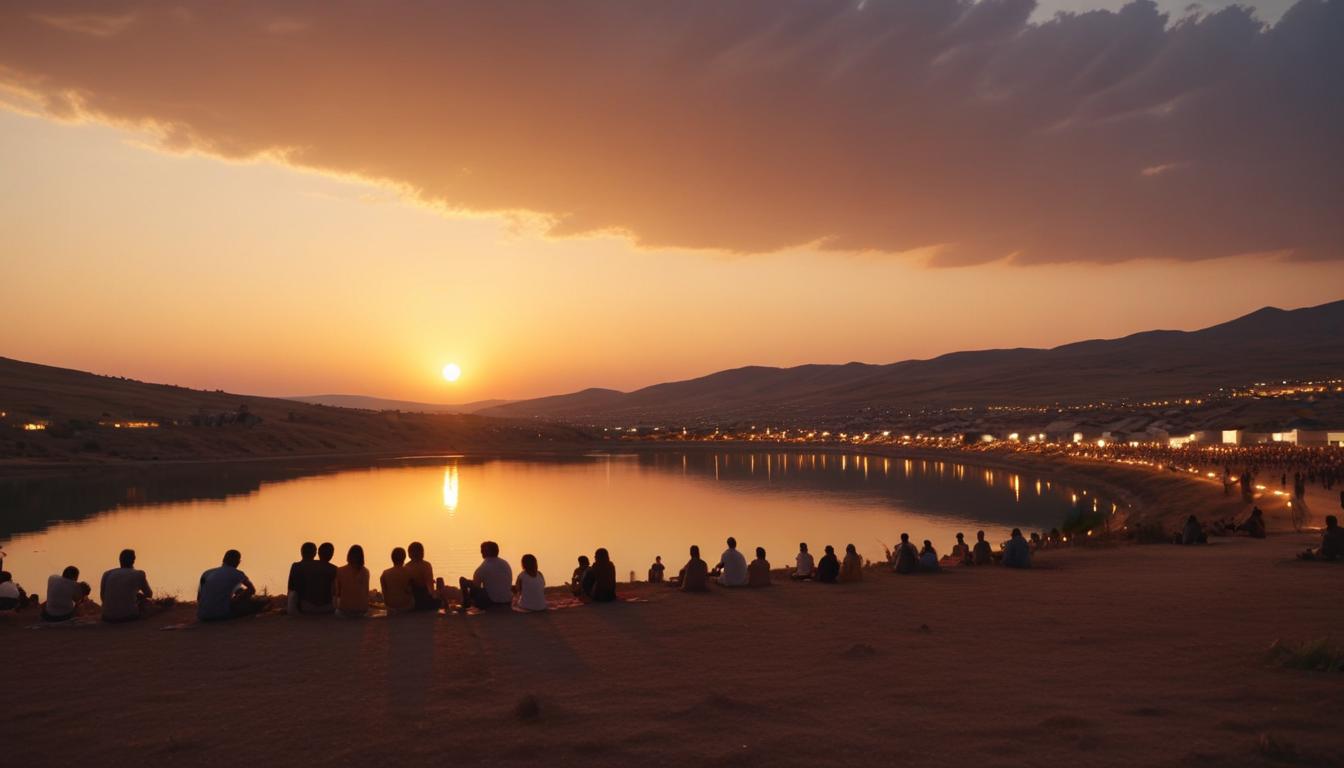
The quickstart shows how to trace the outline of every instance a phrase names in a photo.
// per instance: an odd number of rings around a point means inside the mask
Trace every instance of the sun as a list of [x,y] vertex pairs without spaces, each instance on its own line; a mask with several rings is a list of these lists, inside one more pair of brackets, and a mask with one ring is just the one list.
[[462,373],[460,366],[455,363],[449,363],[443,367],[442,374],[444,379],[449,382],[456,382],[460,377]]

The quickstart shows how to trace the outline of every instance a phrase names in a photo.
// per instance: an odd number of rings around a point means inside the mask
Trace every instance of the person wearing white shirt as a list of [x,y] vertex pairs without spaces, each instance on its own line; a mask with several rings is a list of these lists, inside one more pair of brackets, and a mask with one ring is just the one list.
[[749,580],[748,565],[744,555],[737,550],[737,543],[734,537],[728,537],[727,542],[728,549],[723,552],[717,569],[720,573],[718,581],[721,586],[728,587],[735,587],[746,586]]
[[813,557],[808,550],[808,546],[805,542],[799,544],[799,552],[796,557],[796,568],[791,578],[797,580],[811,580],[813,577],[813,573],[815,565]]
[[521,559],[522,570],[519,574],[516,584],[517,596],[517,607],[525,611],[544,611],[548,609],[548,605],[545,594],[545,579],[539,570],[536,558],[531,554],[525,554]]
[[473,606],[484,610],[496,605],[507,606],[511,604],[513,580],[511,565],[499,557],[499,545],[492,541],[487,541],[482,543],[480,548],[483,560],[474,573],[472,579],[461,578],[458,583],[462,593],[462,612]]

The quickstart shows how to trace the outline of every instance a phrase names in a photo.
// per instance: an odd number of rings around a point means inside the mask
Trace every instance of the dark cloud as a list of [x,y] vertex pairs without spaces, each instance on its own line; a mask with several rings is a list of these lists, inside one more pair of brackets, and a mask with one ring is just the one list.
[[55,116],[83,115],[157,128],[166,144],[236,157],[279,155],[293,164],[395,182],[427,200],[474,211],[532,211],[546,216],[557,235],[618,229],[644,244],[759,252],[814,242],[831,249],[895,252],[939,246],[934,263],[967,264],[1008,257],[1023,263],[1207,258],[1246,253],[1288,253],[1299,259],[1344,259],[1344,0],[1301,0],[1270,28],[1241,7],[1173,22],[1148,1],[1031,24],[1032,0],[866,0],[638,0],[446,2],[111,2],[56,2],[0,4],[0,82],[36,95]]

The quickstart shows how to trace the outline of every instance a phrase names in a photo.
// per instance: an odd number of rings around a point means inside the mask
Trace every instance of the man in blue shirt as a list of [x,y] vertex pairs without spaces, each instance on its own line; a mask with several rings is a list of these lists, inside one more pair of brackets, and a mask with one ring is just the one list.
[[264,603],[259,600],[253,600],[256,590],[246,575],[238,567],[241,561],[241,555],[236,549],[225,552],[221,566],[204,572],[200,580],[197,599],[198,605],[198,619],[202,621],[215,621],[229,619],[258,612]]
[[1010,540],[1004,545],[1001,563],[1006,567],[1019,568],[1029,568],[1031,559],[1030,547],[1028,542],[1023,536],[1020,529],[1013,528]]

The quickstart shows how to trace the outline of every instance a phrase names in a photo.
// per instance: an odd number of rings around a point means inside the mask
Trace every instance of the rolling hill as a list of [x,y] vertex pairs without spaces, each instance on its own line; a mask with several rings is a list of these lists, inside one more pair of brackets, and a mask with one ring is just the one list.
[[306,403],[356,409],[380,411],[401,411],[409,413],[436,413],[469,414],[488,408],[504,405],[512,401],[500,399],[491,399],[459,404],[436,404],[397,400],[358,395],[338,394],[324,394],[320,395],[292,396],[283,399]]
[[699,378],[656,385],[630,392],[596,389],[505,404],[480,411],[483,415],[535,418],[594,424],[730,422],[766,418],[781,422],[851,416],[863,412],[957,406],[1078,404],[1096,401],[1198,395],[1223,386],[1238,386],[1266,380],[1326,378],[1344,376],[1344,300],[1315,307],[1287,311],[1268,307],[1229,322],[1196,331],[1154,330],[1111,340],[1087,340],[1048,349],[1016,348],[953,353],[926,360],[912,360],[890,364],[805,365],[791,368],[747,367],[718,372]]

